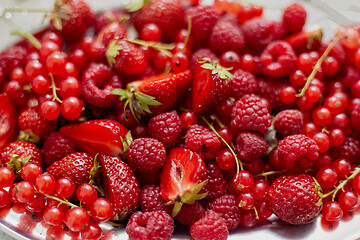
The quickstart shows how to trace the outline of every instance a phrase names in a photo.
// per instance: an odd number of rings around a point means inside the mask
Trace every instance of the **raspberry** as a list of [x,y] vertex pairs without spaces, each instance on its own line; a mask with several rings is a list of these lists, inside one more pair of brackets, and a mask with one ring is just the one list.
[[267,46],[263,52],[260,57],[260,62],[262,63],[261,68],[262,73],[267,76],[275,78],[280,77],[285,77],[289,75],[292,71],[296,70],[296,55],[291,46],[287,42],[278,40],[280,41],[275,41],[271,43]]
[[203,58],[208,58],[212,61],[218,61],[218,59],[216,55],[210,49],[206,48],[201,48],[199,49],[193,53],[191,57],[189,67],[190,65],[190,69],[194,69],[196,65],[197,65],[199,61],[203,60]]
[[149,212],[159,210],[164,210],[163,205],[167,202],[161,197],[160,192],[160,187],[157,185],[146,185],[142,187],[140,195],[140,200],[141,210],[144,212]]
[[245,71],[241,69],[237,69],[233,74],[233,79],[231,82],[232,93],[232,97],[239,99],[243,96],[247,94],[257,93],[258,91],[258,86],[256,78],[249,72]]
[[27,54],[27,53],[26,49],[20,46],[13,46],[6,49],[0,53],[0,68],[1,68],[6,72],[4,73],[10,74],[12,70],[16,67],[23,67],[24,63],[24,60]]
[[288,110],[284,110],[280,112],[275,116],[274,123],[274,127],[276,131],[277,134],[282,137],[285,137],[289,135],[297,134],[301,133],[301,130],[304,122],[303,115],[299,110],[294,109],[290,109]]
[[139,211],[134,213],[131,217],[126,227],[126,232],[128,235],[130,240],[138,240],[136,239],[150,240],[154,239],[165,240],[170,239],[173,232],[174,228],[173,226],[174,222],[172,218],[168,213],[164,211],[158,210],[159,211],[147,212],[143,213]]
[[295,2],[287,7],[284,11],[283,16],[283,21],[289,33],[296,33],[301,31],[305,23],[307,14],[305,9],[304,8],[301,4]]
[[179,223],[185,226],[191,227],[195,222],[202,218],[205,212],[205,209],[202,204],[198,201],[197,201],[193,204],[183,204],[180,211],[175,218]]
[[198,6],[191,8],[187,10],[186,15],[190,17],[191,18],[192,30],[191,28],[192,35],[196,40],[203,41],[207,40],[209,37],[213,28],[217,22],[219,17],[216,11],[214,6],[210,5],[198,5]]
[[360,130],[360,99],[358,98],[354,98],[351,102],[351,103],[349,107],[349,114],[351,127],[355,129],[358,133]]
[[265,98],[270,102],[271,106],[272,109],[277,112],[285,109],[289,107],[289,106],[283,103],[280,99],[280,93],[283,88],[289,86],[288,82],[283,81],[280,79],[272,79],[258,78],[257,81],[258,81],[259,91],[258,95],[263,98]]
[[227,191],[227,181],[226,177],[225,172],[221,169],[214,163],[207,163],[206,166],[207,171],[208,181],[204,188],[207,193],[206,199],[212,201],[219,197],[223,196]]
[[247,46],[253,50],[255,50],[259,52],[263,49],[271,42],[274,40],[274,25],[273,21],[267,20],[260,18],[255,18],[245,22],[242,26],[242,31],[246,41]]
[[221,20],[217,22],[217,23],[214,27],[210,37],[209,40],[209,45],[212,50],[217,53],[220,54],[231,50],[236,52],[240,52],[244,49],[245,45],[245,42],[243,34],[238,26],[234,25],[230,22],[222,20]]
[[84,73],[82,81],[82,94],[85,100],[94,105],[98,107],[108,107],[114,104],[117,100],[117,96],[110,93],[114,88],[121,88],[121,84],[120,80],[118,76],[114,75],[109,67],[103,64],[92,63],[89,67]]
[[59,132],[53,132],[49,134],[49,135],[46,139],[42,147],[43,151],[44,160],[44,164],[46,167],[50,166],[54,162],[63,158],[67,155],[75,152],[75,143],[74,143],[68,138],[64,136]]
[[331,152],[334,157],[334,159],[342,157],[347,159],[351,161],[353,163],[358,163],[360,158],[360,141],[352,137],[346,137],[342,145],[331,149]]
[[232,129],[236,131],[243,130],[250,130],[257,131],[264,134],[267,133],[269,127],[270,127],[271,123],[270,119],[270,115],[267,108],[263,102],[262,102],[261,98],[255,95],[244,95],[241,99],[236,102],[231,115],[231,125]]
[[192,126],[191,126],[187,132],[186,131],[185,139],[185,143],[188,149],[195,152],[204,160],[211,160],[215,158],[217,154],[221,147],[221,142],[214,132],[205,127],[196,124]]
[[193,239],[196,240],[226,240],[229,234],[227,227],[223,218],[217,213],[212,210],[209,210],[205,212],[204,217],[199,220],[192,225],[190,229],[190,233]]
[[291,135],[286,137],[279,142],[278,149],[278,154],[279,160],[284,169],[291,171],[301,171],[309,169],[315,161],[319,156],[319,148],[315,141],[306,136],[302,134],[297,134],[295,135]]
[[179,117],[179,116],[175,110],[172,111],[164,113],[162,113],[150,119],[148,126],[148,131],[149,129],[150,136],[160,141],[167,147],[171,146],[176,143],[180,136],[181,132],[181,121]]
[[299,175],[284,175],[278,178],[268,189],[267,199],[268,207],[282,220],[294,225],[311,223],[319,214],[322,206],[322,201],[320,195],[321,189],[310,175],[306,174]]
[[215,200],[210,204],[208,210],[212,210],[220,215],[225,221],[225,223],[229,231],[230,230],[235,229],[239,225],[240,217],[240,210],[237,203],[236,197],[233,195],[223,195]]
[[138,138],[133,141],[129,147],[127,154],[127,158],[130,166],[132,170],[136,172],[141,173],[149,174],[157,172],[166,162],[166,151],[165,146],[161,142],[156,139],[152,138]]
[[238,134],[238,135],[236,139],[236,150],[240,157],[245,162],[252,162],[256,160],[267,152],[269,145],[267,141],[263,135],[256,132],[247,131],[243,131]]

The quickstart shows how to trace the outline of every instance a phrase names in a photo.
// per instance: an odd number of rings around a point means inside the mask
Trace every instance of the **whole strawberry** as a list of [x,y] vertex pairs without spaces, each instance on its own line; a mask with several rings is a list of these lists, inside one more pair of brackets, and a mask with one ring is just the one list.
[[106,198],[112,202],[113,206],[113,215],[112,220],[122,220],[130,214],[137,208],[139,204],[140,190],[140,186],[138,181],[135,175],[128,165],[119,158],[105,155],[100,155],[99,159],[101,163],[102,175],[102,183]]
[[280,177],[269,187],[267,197],[267,202],[270,209],[282,220],[295,225],[311,223],[320,213],[322,206],[321,189],[310,175],[306,174],[301,174],[299,175],[284,175]]
[[[17,167],[15,163],[14,161],[21,161],[27,158],[28,157],[30,157],[29,161],[34,162],[42,166],[43,161],[42,156],[41,150],[33,144],[29,142],[21,141],[16,141],[18,142],[13,142],[6,146],[0,153],[0,160],[1,164],[15,165],[16,166],[8,166],[12,168],[14,167],[18,168]],[[19,157],[16,159],[14,159],[14,155]]]

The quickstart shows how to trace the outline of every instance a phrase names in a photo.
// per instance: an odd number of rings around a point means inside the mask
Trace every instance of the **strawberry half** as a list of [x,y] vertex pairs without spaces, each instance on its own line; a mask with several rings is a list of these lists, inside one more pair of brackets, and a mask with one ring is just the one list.
[[205,59],[201,64],[197,64],[194,70],[193,76],[192,91],[192,99],[193,109],[195,113],[200,114],[204,112],[215,104],[217,104],[226,99],[231,93],[230,89],[230,82],[233,78],[232,74],[228,71],[232,68],[225,68],[220,65],[215,61],[213,62],[209,59]]
[[119,158],[105,155],[100,155],[99,159],[101,163],[103,186],[106,198],[110,200],[113,205],[113,215],[112,220],[123,220],[127,216],[133,212],[139,205],[140,187],[139,183],[135,175],[128,165]]
[[131,136],[129,130],[122,125],[118,121],[103,119],[93,120],[78,124],[74,124],[65,126],[60,129],[60,133],[74,141],[78,149],[94,155],[98,153],[102,153],[113,156],[117,156],[123,153],[125,140]]
[[8,96],[3,94],[0,94],[0,149],[1,149],[9,143],[16,138],[17,132],[17,127],[16,120],[17,122],[15,111],[13,104]]
[[173,148],[169,154],[160,176],[160,194],[166,201],[175,202],[173,213],[175,217],[180,210],[183,203],[190,204],[194,204],[196,200],[199,200],[205,197],[207,193],[203,193],[199,194],[200,191],[206,183],[206,168],[203,161],[196,153],[184,148]]
[[187,89],[191,82],[191,71],[189,70],[183,72],[166,74],[150,77],[142,80],[131,82],[127,85],[127,89],[114,89],[112,93],[120,96],[120,100],[125,101],[125,107],[128,105],[134,116],[138,119],[143,115],[150,113],[153,115],[170,110],[176,103],[180,96],[182,96]]

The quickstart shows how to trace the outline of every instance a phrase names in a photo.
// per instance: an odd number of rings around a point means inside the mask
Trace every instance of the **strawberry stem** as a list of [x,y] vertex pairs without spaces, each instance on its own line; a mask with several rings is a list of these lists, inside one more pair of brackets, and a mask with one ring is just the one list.
[[170,44],[163,43],[150,41],[145,41],[138,39],[128,39],[126,38],[125,40],[132,43],[139,45],[141,45],[153,48],[154,49],[163,53],[169,57],[172,57],[172,52],[171,54],[170,50],[173,50],[175,46],[176,45],[172,43]]
[[306,91],[310,85],[311,82],[314,78],[316,74],[319,70],[323,62],[329,54],[332,49],[339,40],[344,37],[342,35],[338,35],[332,40],[320,58],[319,58],[307,80],[304,87],[301,89],[300,93],[295,96],[297,97],[303,97]]
[[277,170],[279,171],[275,171],[263,172],[261,173],[256,175],[255,177],[265,177],[265,178],[269,176],[274,175],[281,174],[286,172],[286,170]]
[[216,135],[227,147],[230,150],[234,157],[236,162],[237,174],[240,170],[242,171],[244,170],[243,165],[243,163],[238,158],[232,147],[226,142],[216,130],[211,123],[210,124],[204,116],[202,116],[203,121],[209,126],[209,127]]
[[184,41],[184,45],[181,51],[183,53],[185,53],[185,50],[190,37],[192,26],[192,21],[190,16],[188,16],[188,22],[187,35]]
[[56,102],[62,103],[62,101],[57,95],[56,91],[60,89],[56,87],[53,75],[50,72],[49,74],[51,82],[51,86],[50,87],[52,90],[53,97],[52,100],[54,101],[58,101]]
[[356,175],[360,173],[360,169],[357,169],[359,170],[353,172],[351,176],[350,174],[350,177],[348,177],[337,186],[331,191],[323,195],[323,198],[325,198],[331,195],[332,195],[332,200],[333,202],[335,198],[337,193],[340,189],[343,191],[344,191],[344,187],[349,181],[350,180],[354,179]]
[[39,49],[41,48],[41,44],[39,40],[33,35],[29,32],[25,31],[16,30],[12,31],[11,30],[11,35],[15,35],[23,37],[29,41],[35,48]]

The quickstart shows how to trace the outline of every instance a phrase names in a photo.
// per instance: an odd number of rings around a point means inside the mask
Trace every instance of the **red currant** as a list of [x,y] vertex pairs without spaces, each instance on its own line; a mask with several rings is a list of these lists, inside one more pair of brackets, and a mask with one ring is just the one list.
[[149,24],[144,25],[140,32],[140,38],[145,41],[152,41],[156,42],[161,40],[162,34],[162,33],[161,29],[157,25],[153,23],[149,23]]
[[63,73],[66,71],[67,55],[63,52],[54,52],[47,57],[46,62],[46,66],[49,72],[55,75],[58,75]]
[[105,198],[97,198],[92,204],[90,208],[91,215],[94,220],[98,222],[105,222],[109,220],[112,216],[113,212],[113,207],[110,201]]
[[334,169],[330,168],[322,168],[317,172],[316,177],[316,179],[320,185],[323,189],[329,189],[333,188],[338,181],[338,177],[337,174]]
[[332,222],[335,221],[340,221],[343,215],[343,212],[338,202],[334,201],[331,201],[327,202],[323,205],[322,214],[325,219]]
[[58,226],[62,224],[64,219],[64,213],[62,209],[56,206],[52,206],[45,209],[43,216],[44,222],[51,226]]
[[60,115],[61,109],[60,111],[60,107],[58,103],[54,101],[45,101],[40,105],[40,109],[39,113],[44,117],[50,121],[56,120]]
[[28,181],[32,183],[35,183],[36,178],[41,174],[43,173],[42,169],[37,163],[29,162],[22,167],[21,174],[21,176],[23,180]]
[[75,189],[75,185],[73,181],[71,179],[67,178],[59,178],[56,182],[56,184],[55,191],[60,198],[67,198],[71,196],[74,193]]
[[64,215],[64,222],[70,230],[75,232],[79,232],[85,228],[89,223],[90,221],[90,217],[86,210],[84,208],[78,207],[77,207],[70,209],[66,210],[65,214]]
[[79,201],[83,202],[84,204],[91,205],[97,198],[97,192],[95,188],[90,184],[86,183],[82,183],[78,188],[76,192],[76,195]]
[[236,165],[235,157],[234,156],[229,149],[223,149],[217,154],[216,158],[216,162],[220,169],[226,170],[235,169]]
[[65,99],[64,99],[62,103],[61,104],[61,113],[63,117],[69,120],[75,120],[79,118],[82,112],[83,106],[82,101],[77,97],[69,97]]
[[35,186],[38,192],[42,193],[43,194],[51,194],[54,192],[56,185],[56,181],[54,177],[52,175],[48,174],[45,173],[38,176],[35,181]]
[[2,188],[9,187],[13,184],[15,179],[15,175],[13,171],[7,167],[1,167],[0,170],[0,189]]

